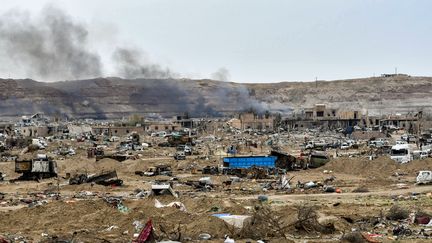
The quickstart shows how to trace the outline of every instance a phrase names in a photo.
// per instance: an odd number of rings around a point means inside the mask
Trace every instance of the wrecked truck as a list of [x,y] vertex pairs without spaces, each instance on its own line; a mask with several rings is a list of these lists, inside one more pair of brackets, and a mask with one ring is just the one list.
[[57,176],[57,163],[50,158],[44,154],[38,154],[36,158],[32,159],[21,159],[17,158],[15,161],[15,173],[22,173],[21,179],[39,179],[55,177]]
[[266,175],[270,174],[272,170],[276,168],[275,163],[278,157],[275,156],[241,156],[237,157],[227,157],[223,158],[223,166],[222,173],[228,175],[239,175],[242,177],[260,175]]
[[135,171],[136,176],[137,175],[144,176],[155,176],[159,175],[172,176],[172,171],[171,166],[167,165],[158,165],[154,167],[153,166],[148,168],[145,172],[141,171]]
[[110,186],[121,186],[124,182],[120,179],[118,179],[117,172],[115,171],[108,171],[110,172],[105,172],[103,173],[90,175],[84,174],[79,174],[69,179],[69,185],[78,185],[86,183],[94,183],[99,185]]

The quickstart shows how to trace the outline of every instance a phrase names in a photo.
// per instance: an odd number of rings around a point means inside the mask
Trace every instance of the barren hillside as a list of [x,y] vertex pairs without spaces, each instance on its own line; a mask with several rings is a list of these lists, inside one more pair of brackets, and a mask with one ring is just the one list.
[[0,79],[0,116],[6,117],[43,112],[47,114],[65,114],[71,116],[102,118],[112,118],[137,113],[160,113],[168,115],[182,113],[186,111],[196,116],[215,115],[244,110],[252,107],[259,110],[266,110],[288,112],[293,109],[311,107],[317,103],[324,103],[335,108],[368,110],[369,114],[381,114],[399,112],[423,110],[431,110],[432,105],[432,77],[411,77],[399,76],[388,78],[372,78],[332,81],[308,82],[287,82],[263,84],[243,84],[223,82],[208,80],[177,80],[169,79],[165,80],[139,79],[129,80],[117,78],[100,78],[96,79],[45,83],[26,79],[22,80]]
[[369,114],[383,114],[423,110],[430,111],[432,107],[432,78],[428,77],[417,77],[400,76],[384,78],[381,77],[332,81],[307,82],[286,82],[275,84],[258,84],[248,85],[248,87],[256,90],[256,97],[265,102],[272,104],[274,108],[279,104],[283,104],[295,109],[307,107],[311,107],[315,104],[322,103],[341,109],[351,109],[368,110]]

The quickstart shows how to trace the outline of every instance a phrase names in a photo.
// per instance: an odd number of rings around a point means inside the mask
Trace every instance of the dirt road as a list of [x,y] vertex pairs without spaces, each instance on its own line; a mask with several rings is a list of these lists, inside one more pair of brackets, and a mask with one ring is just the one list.
[[[406,189],[385,190],[379,191],[374,191],[363,193],[343,193],[339,194],[333,193],[308,194],[295,194],[273,195],[269,195],[268,197],[270,200],[289,201],[317,200],[320,199],[333,199],[338,200],[342,198],[347,199],[359,197],[374,196],[387,196],[407,194],[413,192],[417,193],[421,193],[432,192],[432,185],[428,185],[426,186],[411,186],[410,188]],[[233,199],[243,200],[247,200],[256,198],[258,196],[247,196],[245,197],[236,197]]]

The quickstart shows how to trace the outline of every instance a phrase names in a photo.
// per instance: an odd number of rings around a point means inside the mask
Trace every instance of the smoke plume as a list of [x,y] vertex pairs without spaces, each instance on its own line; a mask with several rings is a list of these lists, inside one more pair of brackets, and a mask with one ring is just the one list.
[[220,68],[215,72],[211,74],[211,79],[221,81],[229,81],[230,79],[230,74],[229,70],[223,67],[221,68]]
[[2,63],[9,63],[8,67],[12,72],[19,73],[28,77],[50,80],[78,79],[92,77],[100,76],[102,72],[101,63],[99,55],[93,52],[87,47],[88,37],[88,31],[84,26],[73,21],[70,16],[66,15],[63,11],[47,5],[42,11],[40,15],[34,18],[26,12],[11,11],[0,17],[0,47],[3,52],[0,58],[3,58]]
[[172,78],[176,75],[167,68],[162,68],[159,64],[150,63],[145,57],[142,51],[138,49],[124,48],[117,48],[113,54],[113,60],[116,66],[116,70],[117,74],[125,78],[146,78],[163,79]]
[[[85,25],[77,22],[71,17],[58,8],[47,5],[38,16],[31,16],[28,12],[12,11],[0,16],[0,71],[4,73],[4,69],[17,76],[48,81],[53,81],[77,79],[84,79],[85,83],[91,83],[89,79],[106,75],[104,66],[99,54],[89,47],[89,31]],[[229,112],[253,109],[261,113],[268,108],[268,104],[257,100],[246,86],[228,82],[219,82],[214,85],[201,84],[201,89],[206,88],[208,93],[199,94],[200,89],[195,89],[193,85],[188,85],[189,80],[172,80],[180,75],[167,68],[150,61],[144,52],[137,48],[123,47],[118,47],[114,44],[113,51],[107,53],[112,62],[114,69],[113,74],[128,79],[137,79],[126,81],[137,86],[136,91],[129,95],[129,100],[127,104],[134,107],[138,110],[165,110],[180,112],[187,112],[199,116],[210,114],[216,116],[220,115],[225,111]],[[64,87],[63,92],[69,96],[61,103],[73,113],[88,112],[103,118],[105,104],[89,98],[84,93],[92,88],[83,88],[74,84],[70,86],[65,83],[56,85],[56,88]],[[213,80],[230,81],[230,73],[228,69],[222,67],[210,76]],[[32,112],[34,108],[31,102],[20,105],[11,99],[6,111],[13,111],[15,105],[26,109],[19,112]],[[57,103],[53,106],[45,105],[41,111],[53,114],[61,111],[56,108]],[[76,105],[77,99],[81,102],[86,100],[83,106]],[[112,85],[103,85],[105,90]],[[100,86],[96,84],[87,87]]]

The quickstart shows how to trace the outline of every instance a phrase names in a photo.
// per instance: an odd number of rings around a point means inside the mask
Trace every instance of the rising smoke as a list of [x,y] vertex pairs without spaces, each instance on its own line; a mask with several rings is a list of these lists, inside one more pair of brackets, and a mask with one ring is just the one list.
[[125,78],[148,78],[163,79],[172,78],[176,75],[171,71],[167,68],[163,68],[159,65],[147,61],[142,51],[138,49],[124,48],[117,48],[113,54],[113,60],[116,66],[116,70],[119,75]]
[[[89,32],[85,25],[78,23],[60,9],[52,6],[46,6],[38,16],[33,17],[27,12],[11,11],[0,17],[0,62],[6,64],[9,72],[18,73],[26,77],[48,81],[90,78],[97,77],[104,75],[102,62],[98,53],[90,49],[88,44],[89,38]],[[112,60],[115,67],[115,75],[127,78],[147,78],[164,79],[173,77],[177,74],[168,69],[147,60],[144,52],[136,48],[123,48],[116,48],[112,55]]]
[[223,67],[221,68],[220,68],[215,72],[211,74],[211,79],[221,81],[229,81],[230,79],[230,74],[229,70]]
[[39,78],[46,80],[52,80],[77,79],[100,76],[102,73],[102,67],[99,55],[93,52],[88,49],[88,31],[84,26],[76,23],[67,15],[63,11],[47,5],[42,11],[40,16],[33,18],[26,12],[11,11],[0,17],[0,47],[3,52],[1,56],[3,63],[9,64],[8,67],[12,72],[20,73],[28,77]]
[[[85,25],[77,22],[60,9],[52,6],[46,6],[38,16],[31,16],[28,12],[12,11],[0,16],[0,70],[5,68],[12,73],[30,78],[46,81],[96,78],[104,75],[104,69],[100,55],[89,47],[89,32]],[[244,110],[252,108],[261,113],[266,108],[264,104],[252,97],[246,87],[225,82],[212,91],[211,98],[198,94],[197,100],[189,100],[190,91],[170,78],[178,78],[178,74],[158,64],[149,61],[144,51],[136,48],[124,47],[116,47],[111,55],[115,71],[114,75],[129,79],[140,79],[152,87],[145,89],[141,89],[130,96],[129,104],[140,106],[144,104],[149,104],[149,100],[155,93],[160,94],[154,100],[150,100],[153,106],[164,105],[159,97],[164,97],[165,101],[170,104],[171,109],[181,111],[188,111],[192,114],[200,115],[209,114],[217,115],[221,114],[213,107],[223,107],[228,110]],[[230,81],[230,71],[225,68],[221,68],[211,75],[212,79],[222,81]],[[65,101],[67,106],[71,108],[73,112],[80,112],[74,110],[74,100],[82,99],[78,91],[77,95],[69,90],[65,90],[69,95],[69,100]],[[103,110],[95,106],[94,110],[103,114]]]

